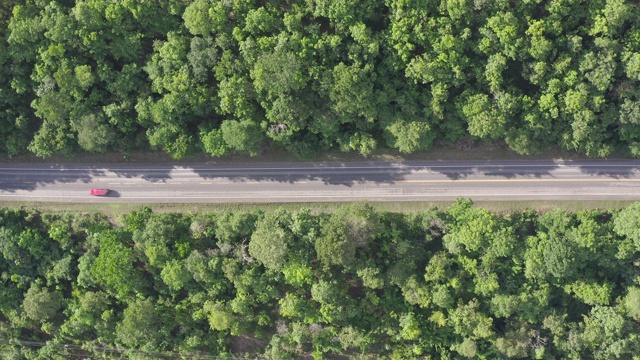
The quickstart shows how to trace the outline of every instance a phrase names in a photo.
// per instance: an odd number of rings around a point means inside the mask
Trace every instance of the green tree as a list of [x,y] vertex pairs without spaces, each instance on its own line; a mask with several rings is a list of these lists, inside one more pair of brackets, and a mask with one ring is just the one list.
[[225,304],[218,302],[206,302],[204,308],[208,314],[208,318],[211,329],[218,331],[223,331],[231,328],[234,318],[231,312]]
[[479,310],[480,304],[478,300],[474,299],[465,304],[461,303],[451,311],[449,318],[449,322],[453,327],[456,333],[461,336],[475,340],[488,338],[494,334],[492,327],[493,319],[485,315]]
[[626,290],[628,291],[624,299],[624,306],[628,313],[630,317],[636,320],[636,321],[640,319],[640,290],[636,287],[630,287]]
[[620,313],[618,309],[613,307],[597,306],[590,311],[589,315],[585,317],[584,321],[585,327],[581,337],[589,350],[593,352],[594,358],[598,359],[613,358],[620,358],[630,356],[636,352],[638,339],[636,334],[632,334],[631,325]]
[[167,286],[173,291],[179,291],[186,287],[188,283],[192,278],[192,277],[188,270],[186,269],[181,261],[176,259],[174,259],[165,264],[165,265],[161,272],[162,279]]
[[228,148],[239,152],[243,152],[256,157],[260,152],[260,146],[263,140],[264,134],[260,126],[248,120],[237,121],[233,120],[226,120],[221,123],[220,130],[224,142]]
[[482,138],[491,138],[495,139],[504,135],[505,127],[507,120],[504,115],[497,111],[486,94],[477,94],[468,97],[465,104],[462,108],[462,111],[466,117],[469,124],[468,130],[470,134]]
[[435,136],[428,123],[412,121],[408,122],[399,120],[395,122],[387,127],[387,131],[393,136],[392,146],[401,152],[406,153],[412,153],[421,150],[427,150],[430,148]]
[[28,291],[26,292],[23,303],[23,309],[28,318],[40,322],[45,322],[51,320],[58,315],[59,310],[63,307],[63,296],[61,292],[57,291],[50,291],[37,285],[32,284]]
[[92,152],[105,152],[114,139],[114,132],[107,124],[104,118],[101,114],[89,114],[81,118],[78,124],[74,125],[74,127],[78,134],[78,144],[85,150]]
[[118,341],[129,348],[136,349],[140,349],[144,351],[151,351],[162,350],[167,344],[162,341],[168,339],[170,328],[154,302],[149,299],[138,299],[128,305],[124,311],[122,321],[117,324],[116,329],[116,333]]
[[257,223],[249,244],[249,253],[269,269],[276,271],[280,271],[287,261],[289,251],[289,246],[293,241],[293,234],[288,230],[289,226],[291,214],[287,212],[278,212],[273,214],[269,214]]
[[368,204],[362,203],[343,207],[332,214],[330,218],[322,225],[322,235],[316,239],[315,248],[319,259],[326,265],[341,265],[345,267],[350,267],[355,257],[357,248],[366,248],[371,240],[371,238],[379,229],[379,218],[374,209]]
[[495,345],[499,352],[509,358],[523,358],[529,355],[531,336],[531,330],[524,326],[520,326],[519,328],[511,329],[506,332],[504,337],[501,337],[496,340]]
[[621,236],[625,236],[634,242],[636,249],[640,249],[640,203],[635,203],[624,209],[617,214],[614,219],[614,231]]
[[91,273],[100,284],[104,286],[119,297],[125,298],[141,291],[142,285],[142,276],[134,266],[135,257],[131,248],[125,245],[124,241],[124,234],[116,230],[108,230],[95,235],[98,239],[100,247],[98,255],[91,266]]

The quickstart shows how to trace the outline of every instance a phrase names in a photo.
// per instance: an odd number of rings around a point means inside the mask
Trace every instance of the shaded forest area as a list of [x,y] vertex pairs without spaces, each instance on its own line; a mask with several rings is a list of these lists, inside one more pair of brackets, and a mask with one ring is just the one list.
[[612,212],[592,210],[573,213],[555,210],[540,214],[529,210],[500,215],[472,206],[471,200],[459,200],[446,210],[431,209],[413,213],[377,212],[367,203],[348,204],[332,213],[312,213],[308,210],[201,214],[164,214],[145,208],[124,215],[117,227],[100,214],[55,215],[29,210],[0,210],[0,339],[2,359],[53,359],[77,356],[145,358],[173,357],[262,356],[271,359],[298,359],[310,354],[317,359],[345,355],[360,359],[534,358],[539,359],[637,359],[640,349],[640,203]]
[[257,155],[265,146],[281,148],[303,157],[330,149],[368,154],[378,148],[391,148],[406,153],[428,150],[434,141],[452,143],[460,140],[503,141],[520,154],[532,154],[553,146],[599,158],[614,152],[639,157],[640,151],[640,13],[638,1],[612,0],[319,0],[296,1],[274,0],[7,0],[0,5],[0,152],[10,156],[29,151],[41,157],[60,154],[161,149],[176,158],[204,152],[216,157],[235,152]]

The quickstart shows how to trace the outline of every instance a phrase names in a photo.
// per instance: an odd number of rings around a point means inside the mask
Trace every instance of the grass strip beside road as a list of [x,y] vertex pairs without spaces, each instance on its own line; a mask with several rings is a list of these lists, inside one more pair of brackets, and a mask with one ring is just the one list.
[[[252,211],[258,209],[269,212],[282,208],[292,211],[307,208],[317,213],[322,212],[331,212],[347,203],[340,202],[298,203],[213,203],[209,204],[203,203],[125,204],[104,203],[106,204],[90,203],[18,202],[0,202],[0,208],[19,209],[34,209],[49,213],[103,213],[116,222],[121,216],[144,206],[151,208],[154,212],[177,213],[211,213],[227,211]],[[530,209],[541,212],[559,208],[572,212],[597,209],[604,210],[611,210],[620,209],[628,206],[635,201],[610,200],[597,200],[593,201],[479,201],[474,203],[476,207],[481,207],[497,213],[505,213]],[[448,208],[453,203],[450,201],[380,202],[373,201],[369,203],[378,211],[406,212],[416,212],[436,207],[443,210]]]

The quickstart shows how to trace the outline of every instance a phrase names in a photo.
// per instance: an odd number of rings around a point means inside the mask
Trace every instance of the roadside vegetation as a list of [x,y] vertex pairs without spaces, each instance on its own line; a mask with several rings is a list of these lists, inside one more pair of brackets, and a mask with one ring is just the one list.
[[156,148],[177,159],[201,153],[216,157],[237,153],[257,155],[267,146],[305,158],[327,151],[353,151],[367,155],[384,148],[406,153],[428,151],[434,143],[469,141],[504,142],[519,154],[535,154],[552,147],[596,157],[606,157],[615,152],[633,156],[640,155],[640,8],[634,0],[532,0],[528,1],[442,0],[416,1],[384,0],[288,1],[196,0],[4,0],[0,6],[0,153],[10,156],[30,152],[44,158],[57,154],[131,152]]
[[410,212],[377,211],[368,203],[347,204],[329,213],[281,209],[192,214],[157,213],[146,207],[127,213],[117,226],[99,213],[53,214],[36,210],[0,209],[0,327],[0,353],[3,358],[67,358],[75,356],[145,358],[173,357],[196,358],[237,356],[299,359],[309,354],[317,359],[340,355],[374,359],[446,358],[630,359],[640,353],[640,202],[619,210],[548,211],[543,213],[527,210],[496,214],[461,199],[446,209],[433,208]]
[[[249,212],[258,211],[269,213],[283,209],[294,212],[302,208],[308,209],[312,213],[332,212],[345,205],[344,202],[286,203],[150,203],[146,204],[132,203],[77,203],[13,201],[0,202],[0,208],[13,209],[29,209],[49,214],[62,215],[77,213],[100,213],[106,215],[112,223],[120,225],[127,214],[143,207],[148,207],[155,213],[183,213],[190,214],[232,212]],[[577,212],[587,210],[614,211],[624,208],[632,204],[632,200],[595,200],[573,201],[551,200],[549,201],[475,201],[473,206],[486,209],[499,215],[527,210],[542,212],[556,209],[571,212]],[[451,201],[373,201],[368,204],[377,211],[386,212],[415,212],[434,207],[445,208],[451,205]]]

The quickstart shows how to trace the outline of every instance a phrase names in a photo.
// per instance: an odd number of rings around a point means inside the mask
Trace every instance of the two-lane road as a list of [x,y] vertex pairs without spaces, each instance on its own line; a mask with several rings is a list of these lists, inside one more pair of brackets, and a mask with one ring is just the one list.
[[[0,164],[0,201],[112,202],[300,202],[372,200],[401,201],[451,200],[460,197],[469,197],[475,200],[586,200],[607,199],[640,200],[640,161],[476,161],[470,162],[339,163],[303,163],[220,165],[110,165],[85,166],[75,165],[14,165]],[[88,196],[91,187],[112,189],[110,196],[101,198]]]

